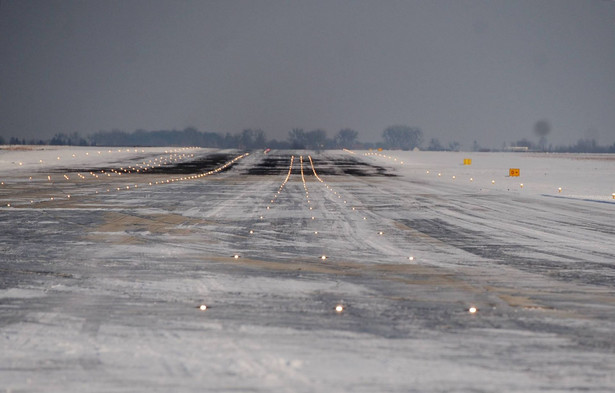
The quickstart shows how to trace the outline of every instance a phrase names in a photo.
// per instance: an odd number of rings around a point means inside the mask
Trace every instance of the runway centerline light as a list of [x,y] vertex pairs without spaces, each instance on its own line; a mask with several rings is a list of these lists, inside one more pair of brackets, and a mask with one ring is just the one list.
[[335,307],[335,311],[338,313],[340,313],[344,311],[344,309],[343,305],[338,305]]
[[323,255],[319,258],[322,260],[326,260],[327,258],[327,256],[325,255]]
[[408,260],[413,261],[414,260],[414,256],[410,256],[409,258],[408,256]]
[[199,306],[199,308],[201,311],[205,311],[207,310],[207,306],[204,304],[203,304]]
[[236,254],[232,257],[235,259],[239,259],[240,257],[240,255]]
[[470,314],[474,314],[478,311],[476,307],[473,306],[469,308],[468,311]]

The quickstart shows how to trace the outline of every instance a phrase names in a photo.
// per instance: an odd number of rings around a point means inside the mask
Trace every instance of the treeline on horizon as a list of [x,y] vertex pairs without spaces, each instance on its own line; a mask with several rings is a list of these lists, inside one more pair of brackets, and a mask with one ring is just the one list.
[[[382,142],[373,143],[358,141],[358,132],[349,128],[342,129],[330,138],[324,129],[306,131],[300,128],[291,129],[286,140],[267,139],[264,131],[260,129],[246,129],[239,133],[233,134],[229,133],[203,132],[191,127],[180,130],[158,130],[154,131],[140,130],[129,132],[118,130],[100,131],[85,137],[76,132],[68,134],[59,133],[49,140],[38,140],[12,137],[7,141],[0,135],[0,145],[60,145],[83,146],[141,146],[145,147],[184,146],[230,149],[302,149],[321,150],[347,148],[352,149],[365,149],[382,147],[388,149],[412,150],[416,148],[429,151],[460,151],[460,144],[455,141],[444,145],[436,138],[432,138],[425,144],[421,128],[402,125],[388,126],[382,133]],[[510,144],[510,147],[525,147],[528,151],[590,153],[615,153],[615,143],[610,146],[601,146],[593,139],[580,139],[574,144],[566,146],[546,146],[544,135],[539,142],[535,143],[525,138]],[[499,149],[482,148],[475,140],[470,151],[495,151]],[[504,145],[501,150],[509,149]]]

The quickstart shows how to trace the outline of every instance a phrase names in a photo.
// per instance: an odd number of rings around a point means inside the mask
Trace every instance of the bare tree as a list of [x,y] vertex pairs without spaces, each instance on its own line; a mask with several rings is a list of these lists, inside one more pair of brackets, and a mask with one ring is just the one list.
[[383,132],[382,136],[388,148],[398,148],[404,150],[410,150],[421,145],[423,136],[422,130],[416,127],[411,127],[404,125],[394,125],[386,128]]
[[306,146],[307,138],[304,130],[299,128],[295,128],[290,131],[289,130],[289,135],[288,139],[292,148],[295,149],[304,149]]
[[358,137],[358,132],[350,128],[340,129],[335,138],[336,143],[338,147],[347,148],[351,148],[355,144]]
[[540,149],[544,151],[546,149],[547,141],[547,136],[551,130],[551,126],[548,121],[543,119],[536,122],[534,126],[534,133],[539,137],[539,141],[538,145]]
[[306,142],[307,147],[319,151],[324,148],[327,140],[327,132],[322,129],[316,129],[306,133]]

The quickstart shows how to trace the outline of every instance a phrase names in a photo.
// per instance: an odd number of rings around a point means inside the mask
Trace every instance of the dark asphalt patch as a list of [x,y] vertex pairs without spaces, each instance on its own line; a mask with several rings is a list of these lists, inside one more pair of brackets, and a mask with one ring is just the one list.
[[[253,166],[248,169],[244,174],[249,175],[255,175],[259,176],[270,175],[283,175],[287,173],[290,165],[290,156],[280,156],[266,155],[260,162]],[[296,164],[299,164],[299,161],[296,161]]]
[[[332,159],[325,157],[312,157],[316,173],[320,176],[338,176],[347,175],[365,177],[381,176],[386,177],[395,177],[397,175],[388,171],[385,167],[375,165],[359,160],[351,158],[338,158]],[[287,173],[290,163],[290,155],[270,155],[266,156],[258,163],[244,172],[247,175],[257,175],[261,176],[272,175],[283,175]],[[313,172],[308,158],[304,154],[304,173],[310,176]],[[298,174],[300,170],[299,156],[295,155],[295,159],[292,174]]]
[[[204,173],[222,166],[226,163],[234,159],[237,155],[236,153],[215,153],[202,157],[198,157],[193,160],[189,161],[180,162],[151,169],[146,172],[152,174],[185,174]],[[232,164],[220,171],[223,172],[229,170],[235,165]]]
[[[196,157],[192,160],[184,160],[181,162],[177,162],[159,167],[153,168],[148,168],[147,171],[143,171],[144,174],[178,174],[176,175],[187,174],[204,173],[213,170],[222,166],[236,157],[237,153],[215,153],[200,157]],[[85,173],[103,171],[108,172],[119,169],[116,167],[97,167],[95,168],[62,168],[55,171],[62,172]],[[235,164],[234,163],[219,171],[222,172],[230,170]],[[133,160],[134,162],[142,162],[145,158]],[[131,166],[126,164],[123,166]]]
[[330,175],[338,176],[339,175],[347,175],[365,177],[372,177],[376,176],[389,177],[396,177],[397,175],[388,171],[387,168],[352,158],[339,158],[332,160],[314,160],[315,169],[318,174],[323,176]]

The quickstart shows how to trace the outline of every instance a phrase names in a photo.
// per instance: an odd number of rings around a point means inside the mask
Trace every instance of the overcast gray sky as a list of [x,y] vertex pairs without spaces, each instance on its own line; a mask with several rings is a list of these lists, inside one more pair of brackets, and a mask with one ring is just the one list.
[[495,146],[525,137],[536,140],[532,127],[539,119],[547,119],[553,127],[548,142],[567,145],[582,137],[596,138],[602,145],[615,143],[615,2],[602,0],[554,0],[294,1],[12,1],[0,0],[0,136],[48,138],[59,132],[78,132],[87,135],[102,129],[181,129],[192,125],[203,131],[238,132],[245,128],[263,128],[269,137],[285,139],[290,128],[325,128],[331,136],[344,126],[358,130],[362,141],[376,141],[386,126],[400,123],[422,128],[426,138],[438,137],[444,143],[454,140],[469,148],[475,138],[484,146]]

